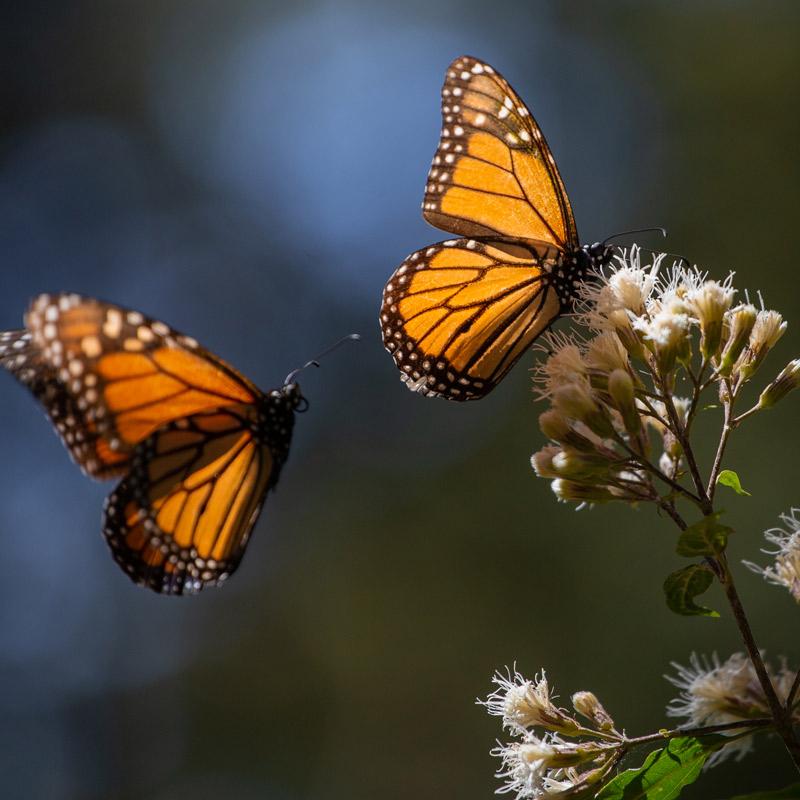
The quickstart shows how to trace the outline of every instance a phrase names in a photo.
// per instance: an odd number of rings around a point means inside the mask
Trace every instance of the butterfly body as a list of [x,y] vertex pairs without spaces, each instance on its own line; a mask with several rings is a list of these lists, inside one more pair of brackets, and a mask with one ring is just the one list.
[[167,594],[192,593],[224,581],[238,566],[267,493],[274,487],[289,453],[295,413],[305,402],[294,381],[266,393],[192,339],[138,312],[74,294],[41,295],[31,304],[22,330],[0,333],[0,363],[28,388],[42,404],[74,460],[90,478],[122,478],[105,503],[103,532],[115,560],[136,583]]
[[448,240],[412,253],[396,270],[384,289],[380,318],[384,343],[408,387],[421,394],[456,400],[478,400],[494,388],[538,336],[573,305],[579,284],[610,260],[613,249],[602,244],[580,245],[568,198],[554,160],[538,125],[510,85],[490,65],[465,55],[450,64],[442,91],[442,136],[428,176],[422,208],[426,221],[461,238]]

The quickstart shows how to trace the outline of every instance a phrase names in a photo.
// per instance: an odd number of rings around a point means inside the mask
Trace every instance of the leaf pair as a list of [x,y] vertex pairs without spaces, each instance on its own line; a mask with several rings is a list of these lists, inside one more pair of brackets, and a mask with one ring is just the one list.
[[[664,584],[667,606],[676,614],[687,616],[701,616],[719,617],[718,612],[695,603],[694,598],[704,593],[712,584],[715,575],[707,564],[700,563],[690,565],[674,572],[668,576]],[[729,535],[733,533],[733,529],[719,522],[721,511],[705,517],[682,532],[677,543],[676,552],[681,556],[692,558],[712,558],[718,556],[726,550]]]

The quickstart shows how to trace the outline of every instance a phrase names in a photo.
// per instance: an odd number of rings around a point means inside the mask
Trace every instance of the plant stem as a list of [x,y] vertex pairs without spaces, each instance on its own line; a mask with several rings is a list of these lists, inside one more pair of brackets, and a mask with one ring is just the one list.
[[748,410],[749,411],[744,412],[734,419],[733,419],[731,423],[734,427],[739,425],[743,421],[750,416],[758,412],[762,408],[757,404]]
[[688,438],[692,424],[695,418],[701,394],[704,388],[703,383],[703,379],[707,366],[707,361],[703,359],[696,377],[687,365],[687,371],[693,385],[693,393],[685,427],[685,436]]
[[706,493],[705,483],[702,478],[693,452],[687,437],[684,427],[677,414],[672,397],[663,380],[659,379],[660,387],[664,404],[668,414],[672,430],[683,450],[701,505],[704,515],[712,514],[713,508]]
[[625,740],[626,744],[635,745],[645,744],[683,736],[690,736],[697,737],[721,733],[739,728],[763,728],[773,726],[775,721],[771,718],[757,718],[750,720],[743,720],[735,722],[695,728],[679,728],[667,731],[662,731]]
[[631,448],[621,435],[616,435],[615,440],[631,457],[638,465],[663,481],[679,494],[702,508],[700,498],[691,492],[679,483],[668,476],[654,464]]
[[734,399],[730,385],[726,380],[725,385],[729,395],[729,399],[724,404],[724,419],[722,432],[709,479],[708,486],[706,492],[710,501],[713,501],[717,481],[722,463],[723,456],[731,433],[734,427],[732,420]]
[[775,691],[754,638],[724,553],[713,559],[717,575],[724,590],[738,627],[770,709],[776,730],[783,740],[786,748],[794,762],[799,773],[800,771],[800,744],[796,738],[792,727],[791,714],[782,704]]
[[658,504],[673,520],[681,530],[685,530],[689,527],[686,523],[677,511],[672,503],[661,500]]
[[787,711],[791,716],[793,709],[794,701],[800,687],[800,670],[798,670],[791,688],[788,695],[786,705]]

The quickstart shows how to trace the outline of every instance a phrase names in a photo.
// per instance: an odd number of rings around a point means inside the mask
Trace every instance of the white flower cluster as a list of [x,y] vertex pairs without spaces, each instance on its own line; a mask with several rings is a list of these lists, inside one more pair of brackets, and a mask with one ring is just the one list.
[[503,725],[517,740],[504,744],[500,743],[490,752],[502,761],[496,776],[504,782],[496,793],[514,792],[519,800],[546,798],[552,800],[581,788],[591,786],[606,776],[620,740],[610,716],[591,692],[580,692],[573,696],[573,705],[576,711],[588,720],[588,724],[583,724],[574,716],[554,704],[545,674],[530,681],[516,671],[507,670],[505,674],[497,673],[492,680],[497,689],[481,702],[490,714],[501,717]]
[[[686,469],[682,440],[686,442],[703,391],[715,384],[721,397],[735,397],[741,386],[750,380],[787,327],[778,312],[756,308],[749,302],[734,304],[736,292],[729,277],[721,282],[710,280],[701,271],[677,266],[662,271],[663,254],[643,268],[638,248],[634,248],[593,282],[584,285],[576,310],[576,320],[590,331],[587,338],[550,334],[544,346],[551,354],[538,369],[535,378],[539,395],[549,401],[551,407],[540,416],[540,428],[552,442],[533,456],[532,463],[537,475],[551,480],[558,499],[580,503],[661,501],[664,484],[674,493]],[[800,382],[800,361],[793,362],[762,392],[758,408],[768,408]],[[676,396],[678,380],[686,385],[687,398]],[[661,455],[652,456],[654,438],[660,446]]]
[[[710,659],[692,654],[688,667],[673,662],[677,675],[664,677],[681,690],[680,696],[671,701],[667,708],[667,714],[672,717],[685,717],[688,728],[731,723],[769,717],[772,713],[752,663],[744,653],[735,653],[722,663],[715,653]],[[752,749],[752,731],[743,728],[726,732],[735,739],[713,755],[706,764],[711,766],[730,756],[740,759]],[[777,671],[767,662],[765,666],[778,698],[782,704],[786,704],[797,674],[783,662]],[[800,722],[800,708],[795,715]],[[794,698],[795,709],[800,698]]]

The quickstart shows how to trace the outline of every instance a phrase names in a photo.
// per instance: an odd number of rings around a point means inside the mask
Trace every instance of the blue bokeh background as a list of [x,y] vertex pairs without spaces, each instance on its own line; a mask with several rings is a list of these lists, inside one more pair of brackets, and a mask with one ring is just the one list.
[[[24,390],[0,375],[0,570],[0,766],[4,797],[149,800],[488,797],[496,786],[488,753],[500,728],[472,704],[495,669],[513,661],[530,676],[544,666],[564,699],[577,689],[592,688],[631,734],[658,729],[671,690],[660,675],[692,652],[739,650],[731,620],[678,619],[664,609],[660,584],[677,565],[669,526],[648,508],[575,511],[555,503],[547,483],[533,479],[527,459],[541,444],[526,364],[485,401],[463,406],[423,400],[405,391],[381,345],[376,319],[382,285],[403,256],[443,236],[423,223],[418,206],[439,129],[439,88],[447,63],[462,52],[477,55],[500,69],[532,107],[559,161],[584,242],[648,224],[670,228],[669,246],[722,277],[731,268],[792,323],[771,368],[796,355],[800,308],[794,236],[798,204],[798,6],[790,2],[421,2],[206,0],[3,4],[0,28],[0,328],[17,327],[30,296],[68,288],[136,307],[196,337],[267,389],[338,336],[357,330],[364,340],[302,377],[312,410],[298,420],[292,456],[238,573],[225,589],[178,601],[134,588],[114,565],[98,532],[105,487],[82,478]],[[796,457],[797,398],[743,430],[729,454],[754,498],[730,498],[727,511],[737,524],[734,558],[756,558],[760,532],[799,498]],[[740,581],[759,641],[769,653],[800,658],[797,606],[744,571]],[[789,782],[792,769],[777,743],[765,739],[745,763],[704,777],[686,797],[709,798]]]

